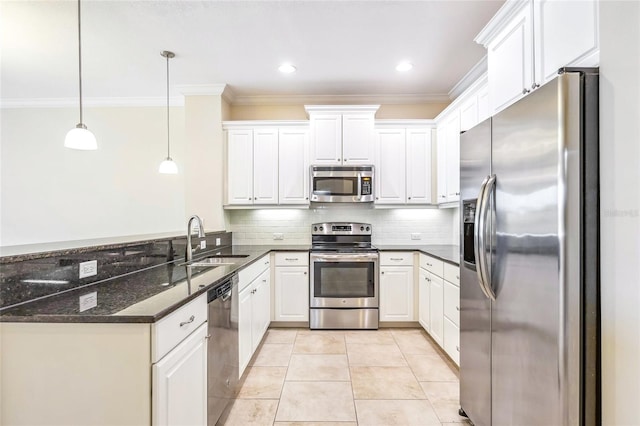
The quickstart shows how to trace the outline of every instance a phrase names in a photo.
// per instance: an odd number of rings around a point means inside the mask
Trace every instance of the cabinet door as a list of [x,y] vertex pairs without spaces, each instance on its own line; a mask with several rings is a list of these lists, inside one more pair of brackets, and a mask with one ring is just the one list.
[[437,140],[437,203],[439,204],[447,201],[447,138],[446,126],[442,123],[438,125],[436,136]]
[[531,14],[531,6],[527,3],[522,9],[502,31],[491,42],[488,46],[488,80],[492,114],[496,113],[522,97],[531,90],[533,82],[533,52]]
[[445,280],[443,285],[444,289],[444,315],[457,326],[459,326],[460,294],[459,288],[453,284]]
[[430,330],[430,290],[429,273],[420,267],[419,272],[419,286],[418,284],[419,299],[418,316],[419,322],[428,333]]
[[446,150],[446,166],[447,172],[446,176],[447,182],[447,202],[454,202],[459,200],[460,188],[459,182],[460,164],[459,154],[460,140],[460,122],[458,114],[454,114],[448,121],[446,125],[446,133],[447,131],[446,141],[447,145]]
[[406,200],[406,181],[405,160],[406,156],[405,133],[405,129],[385,129],[377,131],[376,143],[378,154],[378,164],[375,171],[376,175],[376,193],[375,195],[377,204],[404,204]]
[[253,204],[253,130],[228,130],[228,154],[227,175],[228,195],[227,199],[229,204]]
[[489,88],[487,83],[479,89],[477,97],[478,101],[477,100],[478,112],[478,123],[482,122],[491,116],[490,109],[489,92]]
[[204,323],[188,337],[153,366],[152,417],[154,426],[167,425],[207,425],[207,347],[206,343],[207,323]]
[[279,145],[278,152],[279,160],[278,187],[280,204],[309,204],[309,173],[308,150],[309,142],[308,138],[309,132],[307,128],[284,128],[279,130]]
[[459,328],[454,324],[446,317],[444,320],[443,334],[444,332],[444,343],[443,348],[448,355],[452,358],[457,365],[460,365],[459,358]]
[[442,278],[430,273],[429,272],[430,294],[430,334],[441,347],[443,344],[443,323],[444,319],[443,304],[443,282]]
[[254,283],[247,285],[239,294],[238,309],[238,328],[239,350],[239,377],[241,377],[253,354],[252,337],[252,298],[254,287]]
[[342,115],[338,114],[323,114],[319,115],[313,114],[310,116],[311,140],[311,165],[333,165],[342,163]]
[[474,93],[468,100],[461,105],[459,110],[460,116],[460,130],[464,131],[468,130],[474,126],[479,122],[478,105],[478,96]]
[[380,321],[415,321],[413,287],[414,289],[413,271],[413,267],[404,267],[382,266],[380,280]]
[[343,114],[342,119],[342,146],[343,162],[345,165],[358,164],[374,164],[374,114]]
[[406,132],[406,141],[407,147],[406,154],[406,175],[407,203],[412,204],[429,204],[432,202],[431,191],[432,162],[431,151],[431,129],[427,128],[425,129],[408,129]]
[[307,266],[302,267],[298,266],[296,267],[275,267],[275,299],[274,303],[275,311],[274,319],[277,321],[309,321],[309,278]]
[[537,84],[543,84],[556,76],[559,68],[565,66],[597,66],[599,62],[598,15],[598,2],[594,0],[566,1],[537,0],[533,2],[534,10],[535,39],[534,43],[536,52],[535,61],[535,79]]
[[269,325],[270,321],[270,269],[266,269],[255,281],[252,297],[252,334],[252,354],[256,350],[262,339]]
[[254,134],[253,153],[254,159],[253,190],[254,200],[254,204],[278,204],[278,129],[255,129]]

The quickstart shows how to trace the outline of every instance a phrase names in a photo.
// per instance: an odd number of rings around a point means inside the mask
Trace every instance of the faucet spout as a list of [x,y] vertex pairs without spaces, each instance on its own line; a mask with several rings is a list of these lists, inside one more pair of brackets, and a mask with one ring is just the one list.
[[196,215],[194,215],[189,218],[187,226],[187,240],[185,260],[188,262],[192,261],[193,253],[194,250],[192,246],[191,240],[193,231],[192,230],[192,225],[194,220],[196,220],[198,224],[198,238],[204,238],[205,236],[203,223],[200,217]]

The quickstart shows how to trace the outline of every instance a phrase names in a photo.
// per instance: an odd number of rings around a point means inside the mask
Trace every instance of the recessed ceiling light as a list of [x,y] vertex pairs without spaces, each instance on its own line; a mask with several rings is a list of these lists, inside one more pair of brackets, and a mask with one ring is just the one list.
[[283,64],[277,69],[281,72],[284,73],[292,73],[296,71],[296,67],[290,64],[285,64],[287,63]]
[[406,61],[402,62],[401,62],[396,66],[396,70],[402,72],[408,71],[412,69],[413,67],[413,66],[410,62]]

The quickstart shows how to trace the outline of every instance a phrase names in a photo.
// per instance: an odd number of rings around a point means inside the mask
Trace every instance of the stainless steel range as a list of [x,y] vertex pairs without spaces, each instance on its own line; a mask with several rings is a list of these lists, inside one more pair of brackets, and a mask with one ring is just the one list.
[[312,274],[310,281],[310,329],[377,329],[379,314],[378,251],[371,243],[372,228],[371,224],[359,223],[334,222],[312,224],[312,248],[310,256]]

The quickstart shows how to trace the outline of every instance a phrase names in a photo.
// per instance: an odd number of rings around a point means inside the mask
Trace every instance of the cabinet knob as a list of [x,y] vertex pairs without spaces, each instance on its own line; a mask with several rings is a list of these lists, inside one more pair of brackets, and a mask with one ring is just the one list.
[[308,196],[307,198],[306,196],[305,200],[309,200]]
[[411,200],[411,197],[408,197],[409,200]]
[[460,192],[457,192],[454,194],[459,195],[460,195]]
[[339,158],[335,161],[340,161],[340,158]]
[[456,350],[459,352],[460,351],[459,346],[456,346]]
[[531,88],[534,89],[541,87],[539,86],[541,85],[535,82],[533,83]]
[[307,275],[307,272],[305,270],[304,275]]
[[530,90],[526,88],[523,88],[522,93],[524,95],[531,92],[530,91]]
[[376,196],[376,200],[379,200],[378,196],[377,198]]
[[460,311],[460,307],[458,306],[456,306],[456,310],[459,311]]
[[382,271],[381,274],[384,274],[384,271]]
[[345,162],[347,162],[347,159],[342,160]]

